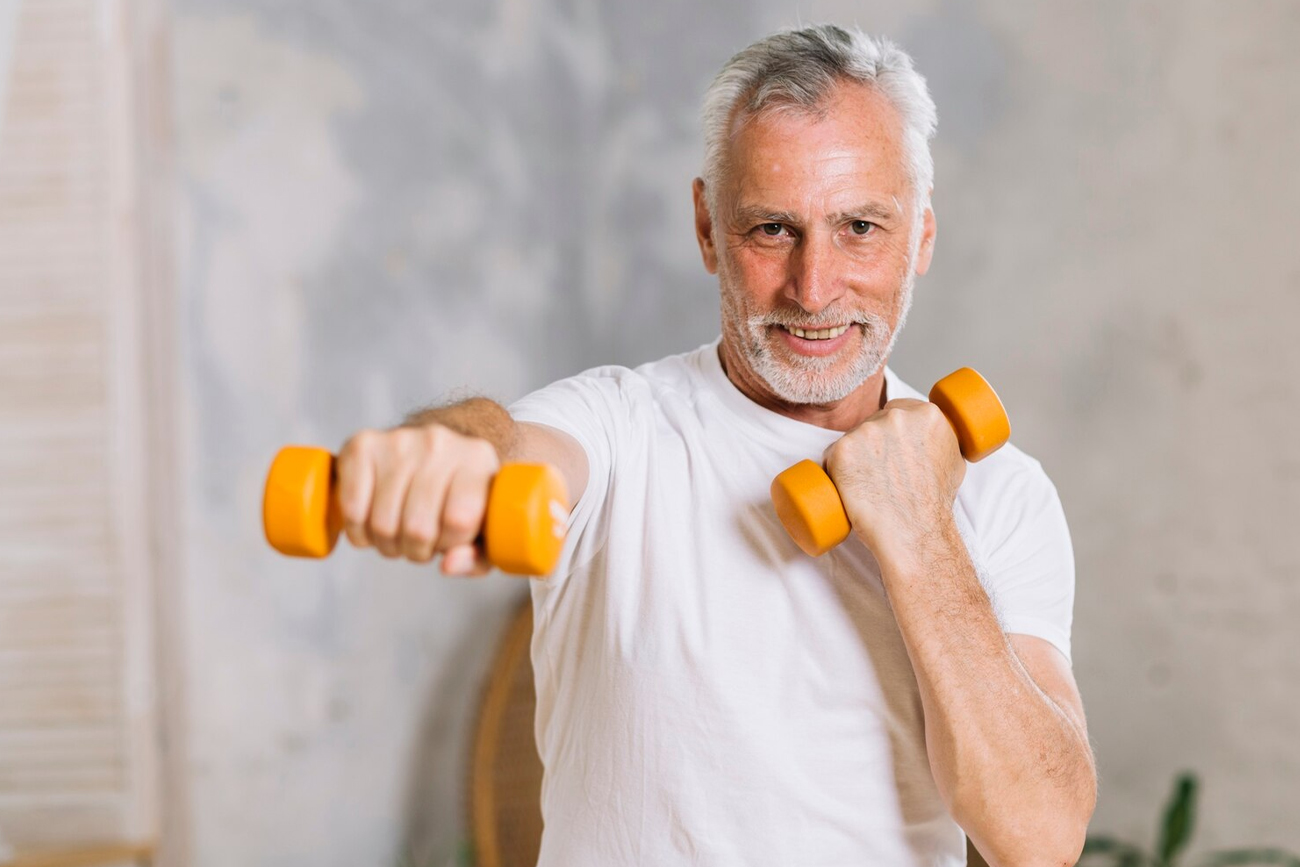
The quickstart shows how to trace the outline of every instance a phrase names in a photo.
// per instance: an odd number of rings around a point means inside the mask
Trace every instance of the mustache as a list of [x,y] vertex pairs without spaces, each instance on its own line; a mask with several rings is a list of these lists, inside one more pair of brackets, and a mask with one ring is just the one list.
[[885,320],[878,315],[867,313],[860,313],[851,318],[846,319],[843,315],[832,317],[823,316],[812,319],[790,316],[777,313],[768,313],[750,317],[750,325],[755,326],[780,326],[788,328],[798,328],[808,330],[817,330],[836,327],[847,323],[852,326],[864,325],[873,328],[879,328],[886,325]]

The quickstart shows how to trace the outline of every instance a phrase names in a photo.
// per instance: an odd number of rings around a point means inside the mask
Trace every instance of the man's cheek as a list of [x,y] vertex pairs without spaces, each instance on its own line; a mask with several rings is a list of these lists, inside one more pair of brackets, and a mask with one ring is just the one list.
[[786,263],[784,259],[776,259],[768,256],[750,257],[739,263],[737,278],[738,287],[755,301],[756,306],[766,310],[777,305],[781,290],[786,281]]

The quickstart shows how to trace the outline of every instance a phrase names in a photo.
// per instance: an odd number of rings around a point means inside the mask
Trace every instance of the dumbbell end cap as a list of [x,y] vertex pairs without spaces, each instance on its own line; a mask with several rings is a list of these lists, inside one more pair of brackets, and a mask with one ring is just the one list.
[[788,468],[776,476],[771,485],[771,498],[779,519],[790,536],[805,553],[814,557],[819,556],[844,541],[852,531],[841,499],[832,481],[820,465],[806,459]]
[[277,454],[268,472],[263,502],[263,523],[267,541],[276,551],[289,556],[312,558],[325,558],[333,551],[341,530],[341,516],[331,490],[333,478],[333,456],[326,449],[304,446],[286,446]]
[[505,573],[528,576],[545,576],[553,572],[562,552],[569,512],[567,488],[558,470],[547,464],[511,463],[502,466],[492,483],[483,530],[487,560]]
[[981,460],[996,451],[1010,439],[1009,418],[999,397],[990,384],[975,370],[965,366],[939,380],[930,391],[929,400],[938,406],[950,422],[957,437],[961,452],[966,461],[975,462]]

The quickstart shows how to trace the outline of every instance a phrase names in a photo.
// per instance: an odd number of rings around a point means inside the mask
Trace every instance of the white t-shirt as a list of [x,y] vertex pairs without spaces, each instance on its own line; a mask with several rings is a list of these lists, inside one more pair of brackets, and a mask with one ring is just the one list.
[[[769,498],[775,474],[805,457],[817,461],[840,433],[783,417],[750,401],[725,377],[715,342],[633,369],[598,367],[541,389],[509,407],[515,419],[559,428],[583,445],[591,468],[587,487],[572,513],[562,559],[552,577],[532,581],[535,627],[531,651],[537,690],[536,737],[545,772],[542,790],[544,830],[539,867],[687,866],[965,865],[965,836],[944,806],[928,764],[918,684],[871,553],[854,537],[817,560],[803,554],[781,527]],[[1074,584],[1072,544],[1056,491],[1038,462],[1009,444],[967,471],[954,508],[958,525],[1005,631],[1043,637],[1069,657]],[[886,396],[924,398],[886,368]]]

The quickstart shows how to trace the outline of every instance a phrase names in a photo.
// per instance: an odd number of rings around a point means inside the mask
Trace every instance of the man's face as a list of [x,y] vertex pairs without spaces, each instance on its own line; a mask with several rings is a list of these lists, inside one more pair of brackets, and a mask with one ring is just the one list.
[[[879,369],[888,356],[909,307],[914,277],[928,269],[934,226],[928,205],[918,221],[916,196],[908,177],[900,118],[887,100],[866,86],[840,85],[818,113],[776,110],[749,119],[734,136],[716,202],[709,242],[701,238],[706,266],[720,277],[723,335],[733,358],[748,366],[783,401],[798,404],[827,404],[843,399]],[[697,231],[700,227],[702,185],[697,181]]]

